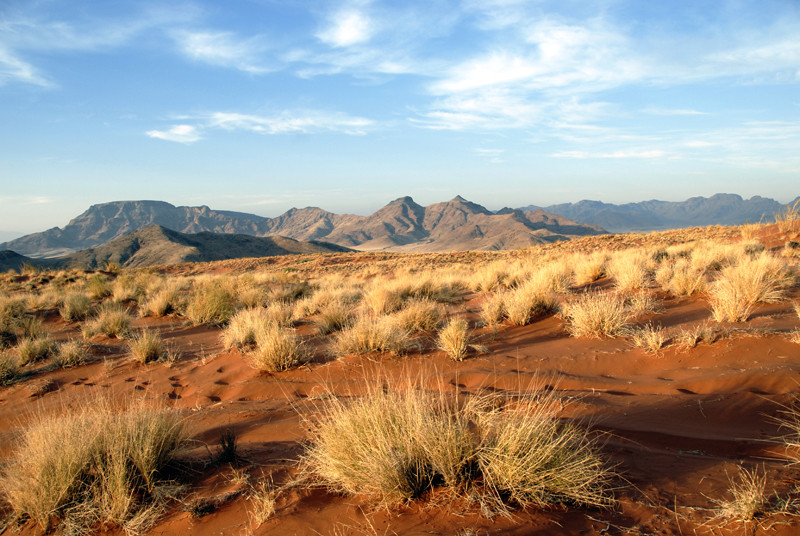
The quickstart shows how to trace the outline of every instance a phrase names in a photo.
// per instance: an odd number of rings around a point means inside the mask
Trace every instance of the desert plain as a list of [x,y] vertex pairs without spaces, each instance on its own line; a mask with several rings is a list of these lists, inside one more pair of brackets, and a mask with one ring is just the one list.
[[[109,265],[102,270],[41,270],[29,267],[1,275],[0,449],[3,534],[79,533],[344,535],[788,535],[800,532],[800,228],[792,221],[768,225],[699,228],[643,234],[602,235],[503,252],[307,254],[127,269]],[[50,458],[68,449],[66,442],[91,443],[103,434],[90,421],[70,418],[105,411],[115,417],[146,408],[179,432],[160,464],[145,472],[131,459],[121,461],[125,506],[109,505],[108,484],[98,464],[76,469],[62,496],[43,506],[39,500],[55,487],[55,462],[33,446],[31,433],[44,423],[67,422],[71,433],[39,433],[37,442],[55,441]],[[412,409],[443,425],[440,434],[401,411],[409,399]],[[390,427],[389,443],[369,444],[373,425]],[[562,443],[535,463],[525,456],[553,441]],[[502,462],[522,464],[508,476],[495,469]],[[451,465],[446,468],[434,454],[449,447]],[[523,471],[530,472],[518,489],[511,480]],[[121,420],[108,419],[99,426],[109,432]],[[583,464],[572,484],[561,478]],[[520,432],[506,444],[501,431]],[[116,310],[116,324],[100,321]]]

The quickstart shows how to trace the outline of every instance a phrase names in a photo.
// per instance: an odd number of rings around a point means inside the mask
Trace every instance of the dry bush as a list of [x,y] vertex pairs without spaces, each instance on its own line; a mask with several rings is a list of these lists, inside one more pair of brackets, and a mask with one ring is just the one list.
[[254,368],[271,372],[277,372],[287,370],[307,362],[311,357],[308,350],[302,341],[295,333],[293,329],[284,327],[274,324],[268,324],[256,333],[256,349],[248,355],[251,363]]
[[55,353],[57,347],[55,343],[50,337],[44,336],[33,338],[23,338],[16,348],[18,355],[17,365],[23,366],[29,363],[37,362],[46,359]]
[[591,283],[600,279],[605,276],[606,268],[606,264],[608,260],[608,254],[602,251],[586,255],[577,255],[573,257],[574,275],[576,285],[583,285]]
[[799,200],[789,207],[788,204],[783,212],[775,216],[775,220],[781,233],[789,233],[800,227],[800,200]]
[[610,258],[607,264],[607,270],[610,276],[614,278],[617,289],[623,293],[639,290],[647,287],[650,279],[647,264],[650,259],[646,252],[639,250],[629,250],[618,253]]
[[142,316],[150,314],[161,317],[177,312],[185,308],[186,304],[181,294],[182,286],[181,282],[172,280],[166,281],[160,280],[151,286],[151,290],[147,292],[148,297],[140,305],[139,311]]
[[710,344],[714,342],[716,334],[713,328],[709,324],[705,323],[696,326],[692,329],[682,329],[674,338],[675,345],[682,350],[687,350],[696,347],[702,340]]
[[546,277],[541,279],[532,279],[520,286],[505,293],[506,300],[505,305],[505,314],[512,324],[521,326],[526,324],[536,315],[548,314],[557,312],[559,307],[555,292]]
[[647,325],[632,331],[631,335],[634,346],[645,350],[649,352],[655,353],[661,350],[664,346],[667,339],[664,331],[662,327],[653,325],[649,323]]
[[271,480],[260,480],[259,482],[251,486],[246,498],[250,501],[249,515],[253,523],[257,528],[269,519],[275,514],[277,498],[278,493]]
[[495,261],[482,267],[474,272],[471,281],[471,288],[477,291],[484,291],[489,292],[507,288],[512,285],[509,275],[509,266],[507,262],[503,261]]
[[356,321],[354,325],[342,331],[337,334],[331,349],[334,354],[340,356],[354,353],[358,354],[374,352],[388,352],[397,355],[405,354],[413,345],[410,332],[398,326],[391,317],[377,317],[361,316]]
[[141,364],[145,364],[149,362],[157,361],[166,355],[166,348],[163,339],[156,330],[144,329],[130,338],[127,343],[128,349],[134,359]]
[[225,348],[242,347],[251,344],[255,344],[257,331],[269,323],[266,310],[260,307],[241,310],[234,314],[221,334],[221,338]]
[[709,299],[715,320],[719,322],[737,322],[746,321],[756,303],[768,303],[780,301],[785,295],[786,289],[794,284],[794,275],[784,262],[766,254],[762,254],[754,259],[745,258],[737,265],[724,268],[719,277],[711,286]]
[[130,301],[138,302],[145,295],[145,291],[132,273],[126,272],[115,280],[111,288],[111,295],[114,300],[119,302]]
[[661,310],[659,301],[655,295],[647,291],[642,290],[634,294],[626,296],[624,301],[632,317],[638,317],[659,312]]
[[685,296],[690,296],[705,291],[707,287],[707,283],[705,277],[705,272],[694,268],[688,260],[684,259],[679,259],[672,268],[672,273],[665,289],[669,291],[672,295],[680,297]]
[[739,244],[725,244],[709,242],[702,242],[697,244],[692,253],[691,262],[695,271],[702,272],[714,272],[719,271],[726,267],[738,264],[745,256],[743,247]]
[[482,324],[486,326],[497,327],[506,317],[506,303],[508,299],[504,292],[492,294],[485,298],[482,304],[480,315]]
[[434,331],[439,328],[445,317],[445,313],[441,305],[427,298],[417,299],[407,301],[402,309],[393,315],[397,325],[406,330],[413,333],[423,331]]
[[227,323],[235,313],[237,309],[237,303],[235,291],[227,281],[214,280],[194,287],[185,309],[185,316],[194,325],[208,324],[223,325]]
[[627,326],[630,318],[630,314],[624,303],[624,299],[614,293],[587,293],[580,295],[568,303],[563,314],[567,324],[567,329],[572,336],[585,336],[596,337],[607,336],[612,337],[622,333]]
[[83,320],[88,316],[91,308],[91,300],[84,292],[70,292],[64,295],[63,300],[59,308],[59,313],[62,319],[69,322]]
[[793,304],[793,308],[795,312],[798,317],[799,320],[800,318],[800,302],[794,302]]
[[0,296],[0,332],[5,332],[14,333],[19,330],[26,315],[26,308],[24,299],[13,298]]
[[791,332],[790,331],[789,338],[790,342],[792,342],[796,344],[800,344],[800,329],[796,329]]
[[294,308],[290,304],[283,302],[274,302],[265,307],[265,312],[267,323],[277,325],[283,327],[291,327],[294,322]]
[[95,274],[86,279],[86,290],[91,298],[97,300],[101,300],[112,295],[112,288],[107,278],[99,274]]
[[768,510],[770,498],[766,490],[767,478],[766,473],[761,473],[756,469],[751,470],[743,469],[737,480],[729,479],[731,499],[715,501],[719,506],[716,518],[728,519],[732,518],[741,521],[745,525],[754,520],[757,515],[764,513]]
[[527,399],[504,411],[487,398],[474,398],[463,405],[410,387],[400,392],[372,389],[365,395],[349,402],[336,397],[326,401],[316,422],[311,423],[311,442],[302,461],[303,472],[313,480],[339,492],[368,495],[383,505],[397,504],[419,496],[439,484],[496,506],[505,498],[522,505],[564,501],[592,505],[610,504],[609,473],[585,430],[556,420],[553,401]]
[[382,315],[395,312],[402,308],[404,300],[399,290],[395,288],[390,287],[385,280],[365,293],[362,300],[363,305],[374,315]]
[[345,329],[352,325],[354,317],[353,305],[342,300],[334,300],[326,303],[322,307],[318,316],[314,322],[320,335],[325,335]]
[[90,338],[98,334],[102,334],[108,337],[115,337],[120,338],[126,336],[130,330],[133,317],[123,305],[115,303],[108,303],[100,306],[95,317],[87,321],[82,327],[82,333],[85,338]]
[[17,378],[19,373],[18,369],[17,358],[12,353],[3,351],[4,352],[0,352],[0,386],[4,386],[12,384]]
[[83,364],[88,360],[90,354],[89,349],[85,343],[73,339],[59,344],[56,352],[51,357],[51,361],[56,367],[63,368],[69,368]]
[[454,361],[463,361],[468,352],[470,339],[467,321],[461,318],[453,318],[438,332],[437,343],[438,348],[443,351]]
[[29,517],[45,532],[57,523],[84,534],[98,522],[121,526],[127,529],[142,528],[142,520],[152,516],[166,495],[165,491],[172,483],[161,480],[160,472],[186,444],[187,438],[182,419],[175,412],[155,409],[142,403],[121,412],[114,411],[109,404],[100,401],[68,414],[52,416],[39,415],[33,424],[24,431],[19,446],[0,477],[0,485],[15,515]]

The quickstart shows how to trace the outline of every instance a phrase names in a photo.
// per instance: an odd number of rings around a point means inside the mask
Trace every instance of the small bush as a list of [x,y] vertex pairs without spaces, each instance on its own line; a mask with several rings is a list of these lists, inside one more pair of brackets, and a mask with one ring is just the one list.
[[180,311],[185,306],[184,301],[181,297],[179,286],[176,284],[169,284],[157,290],[147,299],[140,305],[140,314],[143,316],[150,314],[161,317]]
[[375,287],[363,296],[363,303],[365,307],[375,315],[382,315],[395,312],[402,308],[404,300],[401,294],[396,289],[390,288],[384,283],[384,285]]
[[463,361],[467,354],[469,346],[469,341],[468,324],[464,319],[458,318],[454,318],[447,323],[438,334],[437,342],[437,346],[446,353],[449,357],[455,361]]
[[555,293],[547,282],[532,280],[506,293],[505,313],[508,319],[512,324],[521,326],[529,323],[532,318],[537,315],[555,313],[559,308]]
[[85,294],[81,292],[71,292],[64,295],[63,301],[59,307],[59,313],[63,320],[70,322],[82,320],[86,318],[91,308],[91,302],[89,297]]
[[638,250],[633,250],[619,253],[612,257],[608,263],[608,271],[615,281],[617,289],[623,293],[639,290],[647,287],[650,278],[646,263],[650,260],[645,252]]
[[112,295],[112,288],[107,278],[99,274],[94,274],[86,280],[86,287],[87,291],[92,299],[101,300]]
[[195,289],[186,307],[185,315],[190,322],[195,325],[208,324],[222,325],[227,323],[235,313],[237,308],[236,297],[233,291],[217,281]]
[[86,344],[75,339],[59,344],[56,350],[51,357],[51,361],[56,367],[63,368],[69,368],[83,364],[88,360],[90,353]]
[[256,333],[269,323],[267,312],[264,308],[257,307],[238,311],[232,318],[221,334],[222,341],[226,348],[241,347],[256,343]]
[[406,353],[412,346],[411,336],[409,332],[397,326],[390,317],[380,317],[376,318],[361,316],[353,326],[338,333],[334,342],[332,350],[335,354],[340,356],[353,353],[388,352],[398,355]]
[[602,278],[605,274],[608,255],[604,252],[596,252],[590,255],[581,256],[574,259],[574,276],[576,284],[581,285],[589,284]]
[[622,298],[614,294],[608,293],[584,293],[568,304],[564,316],[567,322],[567,329],[572,336],[585,336],[596,337],[607,336],[612,337],[618,335],[627,327],[630,316]]
[[645,326],[633,331],[631,335],[634,346],[653,353],[660,351],[663,347],[666,341],[666,337],[663,328],[654,326],[650,323]]
[[494,504],[502,504],[502,497],[523,505],[563,501],[594,505],[607,505],[611,501],[608,486],[610,474],[584,430],[560,423],[554,416],[554,405],[546,400],[526,400],[503,412],[487,399],[475,399],[460,405],[443,398],[409,388],[399,393],[375,389],[349,403],[339,398],[329,399],[321,409],[319,421],[312,423],[311,443],[302,461],[303,471],[319,482],[337,491],[371,496],[384,505],[397,504],[419,496],[439,483],[472,496],[482,496]]
[[705,272],[694,268],[686,259],[681,259],[674,265],[671,276],[667,284],[667,290],[673,295],[678,297],[689,296],[706,291],[707,283],[705,277]]
[[767,474],[760,474],[757,469],[752,470],[743,469],[736,481],[729,479],[731,500],[716,501],[719,505],[719,510],[716,517],[727,519],[734,518],[746,524],[752,521],[759,514],[765,513],[769,506],[769,496],[767,492]]
[[45,532],[57,523],[85,532],[98,521],[128,528],[141,527],[142,518],[153,517],[154,507],[164,500],[164,489],[171,484],[162,480],[161,472],[186,443],[187,437],[182,420],[175,412],[153,409],[142,404],[117,413],[106,403],[96,403],[68,415],[60,416],[40,416],[35,423],[25,430],[18,448],[0,477],[0,487],[17,516],[28,516]]
[[18,366],[16,357],[9,352],[0,352],[0,385],[4,386],[12,384],[17,379],[18,373]]
[[163,339],[156,331],[145,329],[132,337],[128,342],[128,348],[131,354],[136,361],[142,364],[159,360],[166,355],[166,350]]
[[483,325],[488,326],[495,327],[501,323],[506,317],[506,302],[508,299],[505,293],[497,293],[489,296],[484,300],[481,306],[480,318]]
[[0,296],[0,331],[14,333],[20,328],[26,313],[26,309],[24,300],[5,297]]
[[352,304],[339,300],[334,300],[323,305],[315,322],[319,334],[324,335],[342,330],[352,325],[354,316]]
[[45,336],[34,338],[25,338],[17,345],[18,359],[18,365],[23,366],[29,363],[37,362],[49,358],[56,350],[56,346],[53,340]]
[[271,372],[278,372],[290,369],[306,362],[310,357],[308,350],[299,337],[295,334],[293,329],[271,324],[256,333],[256,350],[248,355],[254,368]]
[[126,308],[120,304],[111,303],[109,304],[104,304],[99,308],[95,317],[85,323],[82,328],[82,333],[85,338],[90,338],[98,334],[102,334],[108,337],[113,337],[120,338],[126,336],[130,330],[131,325],[133,318]]
[[742,322],[749,318],[752,308],[759,302],[767,303],[780,301],[784,297],[786,289],[794,283],[794,276],[783,262],[768,255],[762,255],[754,259],[745,259],[737,265],[723,269],[718,279],[712,284],[709,297],[714,319],[719,322]]
[[439,304],[427,298],[409,300],[401,310],[395,314],[393,318],[401,328],[410,332],[433,331],[437,329],[443,320],[444,312]]

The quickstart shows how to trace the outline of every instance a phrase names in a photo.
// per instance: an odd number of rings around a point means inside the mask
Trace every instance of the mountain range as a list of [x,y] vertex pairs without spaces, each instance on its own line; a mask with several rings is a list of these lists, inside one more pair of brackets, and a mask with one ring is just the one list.
[[[670,202],[654,200],[616,205],[602,202],[585,200],[575,203],[560,204],[543,207],[531,205],[520,210],[535,210],[539,209],[584,223],[596,225],[615,233],[626,232],[641,232],[698,226],[721,225],[740,225],[748,222],[773,221],[775,214],[785,210],[786,206],[773,199],[756,196],[747,199],[735,194],[717,194],[708,198],[702,197],[693,197],[683,202]],[[789,204],[793,206],[797,199]]]
[[258,237],[249,235],[202,232],[191,234],[177,232],[158,225],[151,225],[123,235],[97,247],[83,250],[63,256],[44,259],[38,259],[22,256],[12,251],[0,251],[0,270],[19,270],[25,264],[50,268],[72,267],[93,269],[105,267],[110,262],[125,267],[135,267],[174,264],[185,262],[203,262],[238,258],[275,256],[291,254],[346,252],[351,250],[344,247],[317,241],[299,241],[280,236]]
[[29,257],[44,258],[67,255],[79,250],[98,247],[151,224],[182,233],[197,233],[236,234],[262,237],[279,236],[301,241],[321,240],[327,243],[360,250],[420,251],[515,249],[579,236],[601,234],[605,232],[601,227],[579,224],[567,218],[538,210],[528,211],[504,209],[496,213],[458,196],[452,200],[423,207],[409,197],[398,198],[369,216],[333,213],[314,207],[298,209],[294,208],[275,218],[267,218],[251,214],[213,210],[206,206],[194,207],[176,206],[160,201],[122,201],[94,205],[63,228],[54,228],[0,244],[0,250],[8,249]]

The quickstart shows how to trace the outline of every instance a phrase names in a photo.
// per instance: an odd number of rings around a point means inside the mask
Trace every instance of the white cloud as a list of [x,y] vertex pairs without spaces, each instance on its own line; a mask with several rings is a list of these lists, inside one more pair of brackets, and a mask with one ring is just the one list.
[[361,135],[365,133],[367,128],[373,125],[373,121],[365,118],[349,116],[344,114],[313,111],[303,112],[286,112],[273,116],[264,116],[236,113],[220,112],[212,113],[208,118],[207,123],[208,127],[230,130],[246,130],[259,133],[270,134],[304,134],[317,133],[326,131],[343,133],[353,135]]
[[375,31],[374,22],[363,12],[353,8],[347,8],[333,14],[330,18],[328,25],[325,29],[317,34],[317,37],[326,44],[336,47],[348,47],[366,42],[370,39]]
[[11,82],[19,82],[46,87],[51,85],[38,71],[35,67],[15,56],[0,46],[0,87]]
[[176,125],[166,131],[154,130],[147,131],[146,135],[153,138],[169,141],[177,142],[186,144],[195,142],[203,138],[197,128],[197,127],[190,125],[183,124],[181,125]]
[[214,65],[236,69],[255,74],[260,74],[273,70],[264,65],[261,59],[266,47],[261,43],[259,38],[241,39],[229,32],[192,32],[183,31],[172,33],[182,53],[193,59]]
[[666,116],[688,116],[709,115],[708,113],[690,109],[677,109],[665,108],[652,107],[641,110],[642,113],[653,115]]
[[349,135],[364,135],[370,127],[374,125],[374,121],[364,118],[334,112],[308,111],[286,112],[271,116],[258,115],[233,112],[215,112],[198,116],[181,116],[182,120],[197,120],[196,125],[184,124],[176,125],[168,130],[150,130],[145,134],[153,138],[182,143],[191,143],[203,139],[203,133],[209,130],[244,131],[270,135],[293,134],[313,134],[327,132],[343,133]]

